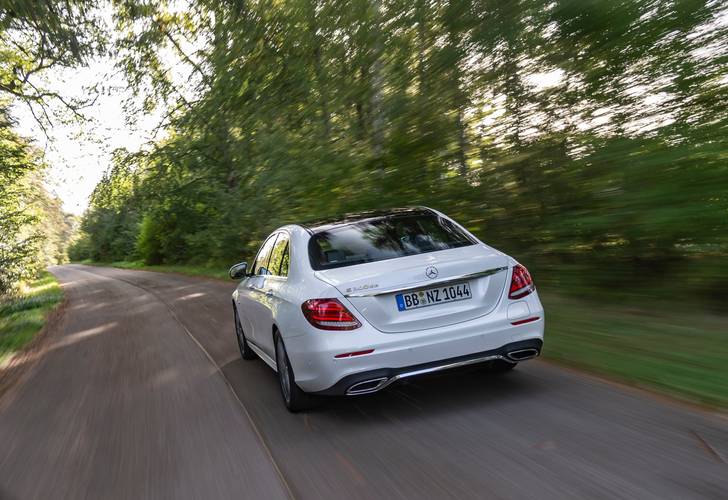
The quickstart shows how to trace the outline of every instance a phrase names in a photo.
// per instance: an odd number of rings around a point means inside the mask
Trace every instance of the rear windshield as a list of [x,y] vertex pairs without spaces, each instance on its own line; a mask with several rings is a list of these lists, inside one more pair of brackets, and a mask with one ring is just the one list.
[[312,267],[316,270],[328,269],[384,260],[405,256],[455,248],[475,244],[473,239],[449,221],[434,214],[415,214],[394,216],[359,222],[329,229],[315,234],[311,239],[309,245],[309,254]]

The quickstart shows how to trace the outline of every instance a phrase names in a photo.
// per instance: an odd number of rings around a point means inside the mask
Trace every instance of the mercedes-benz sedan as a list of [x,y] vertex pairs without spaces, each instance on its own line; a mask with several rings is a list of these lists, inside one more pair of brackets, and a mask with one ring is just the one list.
[[535,357],[541,352],[544,329],[544,312],[529,272],[519,262],[482,242],[446,215],[428,208],[411,208],[357,214],[311,224],[289,225],[277,229],[265,240],[251,266],[243,262],[230,268],[230,277],[240,281],[232,297],[237,338],[243,359],[259,357],[277,372],[284,403],[293,412],[309,407],[313,395],[360,395],[379,391],[400,379],[476,363],[486,363],[495,370],[509,370],[521,361]]

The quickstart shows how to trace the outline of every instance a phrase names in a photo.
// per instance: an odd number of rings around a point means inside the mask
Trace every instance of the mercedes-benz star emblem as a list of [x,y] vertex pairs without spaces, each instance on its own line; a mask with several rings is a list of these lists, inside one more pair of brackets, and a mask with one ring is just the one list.
[[438,272],[437,268],[433,266],[429,266],[426,270],[425,272],[426,276],[430,279],[434,279],[438,276]]

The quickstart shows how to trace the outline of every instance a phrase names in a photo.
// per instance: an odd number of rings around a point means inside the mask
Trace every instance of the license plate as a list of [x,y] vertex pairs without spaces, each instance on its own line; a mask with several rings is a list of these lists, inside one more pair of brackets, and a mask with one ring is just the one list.
[[445,286],[429,288],[414,292],[409,293],[397,294],[396,299],[398,310],[403,311],[457,301],[471,299],[472,295],[468,282]]

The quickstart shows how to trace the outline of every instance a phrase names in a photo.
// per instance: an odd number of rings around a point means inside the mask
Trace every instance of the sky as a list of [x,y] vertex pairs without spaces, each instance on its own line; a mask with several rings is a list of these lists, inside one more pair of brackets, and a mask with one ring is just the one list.
[[[40,76],[42,87],[55,91],[66,98],[97,96],[92,105],[82,110],[87,122],[63,120],[63,108],[55,105],[56,111],[61,111],[47,130],[47,135],[38,125],[26,105],[15,103],[14,114],[18,122],[18,132],[44,151],[47,165],[46,183],[50,191],[62,199],[64,211],[80,216],[87,207],[90,194],[110,165],[114,149],[125,148],[133,153],[164,138],[165,130],[157,130],[166,110],[161,107],[149,115],[128,116],[123,103],[135,98],[128,88],[123,73],[115,67],[116,54],[112,52],[88,61],[85,66],[73,69],[51,68]],[[177,54],[168,48],[160,48],[159,58],[166,67],[177,90],[189,99],[194,98],[196,81],[190,75],[190,70]],[[113,40],[113,10],[110,4],[106,4],[98,10],[98,22],[104,23]],[[191,58],[199,47],[185,38],[176,41]],[[176,0],[166,7],[171,12],[186,9],[186,0]],[[95,87],[101,90],[98,94],[89,90]]]
[[153,138],[152,134],[160,118],[160,114],[137,117],[136,124],[127,123],[123,102],[132,97],[126,88],[124,77],[114,67],[113,61],[109,56],[89,61],[88,66],[70,70],[51,70],[44,76],[48,86],[65,96],[85,97],[89,95],[89,88],[99,83],[103,90],[93,105],[81,110],[88,120],[84,123],[70,122],[53,115],[53,126],[48,128],[48,138],[38,125],[25,105],[16,104],[14,113],[18,121],[18,130],[21,135],[32,139],[36,146],[45,151],[45,159],[49,167],[46,176],[46,181],[50,190],[62,199],[64,211],[78,215],[82,214],[88,204],[89,196],[109,165],[112,151],[122,147],[132,151],[139,150]]

